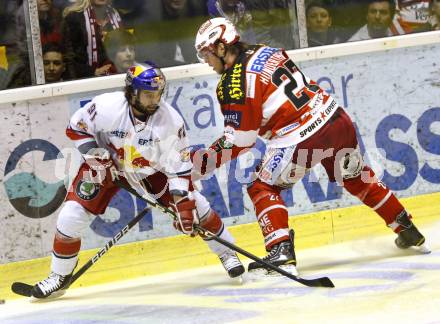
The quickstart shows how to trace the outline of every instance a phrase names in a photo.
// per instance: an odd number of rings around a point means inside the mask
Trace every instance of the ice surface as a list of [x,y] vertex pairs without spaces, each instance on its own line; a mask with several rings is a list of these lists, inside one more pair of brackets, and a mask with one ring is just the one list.
[[220,265],[91,287],[72,289],[59,299],[50,301],[30,303],[28,299],[8,300],[0,306],[0,323],[244,323],[374,323],[413,323],[422,324],[440,323],[440,223],[421,228],[433,253],[424,255],[411,250],[401,251],[394,246],[394,234],[300,251],[297,254],[300,274],[307,278],[328,275],[336,285],[335,289],[305,287],[289,279],[278,277],[256,279],[247,275],[243,284],[239,285],[229,279]]

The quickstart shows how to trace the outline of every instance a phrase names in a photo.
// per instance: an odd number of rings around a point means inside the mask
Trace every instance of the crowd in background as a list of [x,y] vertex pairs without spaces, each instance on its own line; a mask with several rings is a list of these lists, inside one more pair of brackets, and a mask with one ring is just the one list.
[[[251,43],[263,43],[273,47],[291,49],[300,48],[296,0],[36,0],[45,78],[46,83],[123,73],[136,61],[150,60],[162,67],[167,67],[198,62],[194,47],[194,40],[197,27],[209,17],[226,17],[236,25],[244,41]],[[305,9],[307,41],[309,47],[435,30],[440,30],[440,0],[305,0]],[[33,67],[32,48],[28,48],[29,26],[25,18],[25,0],[2,0],[0,6],[0,24],[2,31],[0,38],[0,90],[32,85],[31,71]]]
[[440,0],[306,0],[306,15],[308,42],[308,46],[316,46],[334,44],[343,42],[356,41],[435,30],[439,30]]

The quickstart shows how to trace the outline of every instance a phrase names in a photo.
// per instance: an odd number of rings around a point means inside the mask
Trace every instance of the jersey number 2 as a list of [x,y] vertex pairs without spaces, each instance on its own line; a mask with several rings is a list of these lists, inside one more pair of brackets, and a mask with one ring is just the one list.
[[276,69],[272,76],[272,81],[278,88],[285,80],[283,76],[287,77],[289,81],[285,86],[284,90],[285,94],[292,104],[296,110],[299,110],[305,106],[311,99],[308,94],[303,91],[306,86],[310,91],[316,92],[319,88],[315,85],[310,85],[307,81],[304,75],[300,72],[296,66],[291,60],[287,60],[284,64],[284,66],[281,66]]

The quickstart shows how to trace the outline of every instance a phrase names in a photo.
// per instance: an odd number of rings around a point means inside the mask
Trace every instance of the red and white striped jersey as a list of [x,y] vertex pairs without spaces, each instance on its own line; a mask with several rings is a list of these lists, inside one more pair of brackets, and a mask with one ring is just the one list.
[[124,172],[127,179],[141,179],[158,171],[165,173],[169,180],[169,189],[188,191],[189,177],[192,167],[192,163],[190,159],[189,144],[186,136],[183,119],[169,104],[161,100],[157,111],[144,122],[138,121],[133,115],[123,92],[119,91],[97,96],[90,102],[75,112],[71,118],[66,131],[67,136],[74,141],[77,148],[83,154],[93,147],[105,148],[110,154],[118,170]]
[[[258,45],[252,47],[246,52],[240,55],[233,66],[223,73],[217,88],[217,95],[224,117],[225,131],[224,140],[229,147],[243,148],[252,146],[255,142],[258,135],[269,139],[269,145],[276,147],[284,147],[298,144],[317,132],[328,120],[338,107],[334,99],[314,82],[304,75],[287,55],[284,50]],[[233,159],[239,152],[233,152]]]
[[396,14],[393,21],[393,27],[401,34],[410,33],[427,23],[429,18],[429,7],[431,0],[398,0],[396,3]]

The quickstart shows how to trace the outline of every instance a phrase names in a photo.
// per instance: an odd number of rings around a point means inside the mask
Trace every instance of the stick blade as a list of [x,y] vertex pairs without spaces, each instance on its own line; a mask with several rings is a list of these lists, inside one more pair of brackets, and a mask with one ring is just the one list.
[[419,253],[424,254],[430,254],[431,252],[431,250],[427,244],[426,246],[426,243],[423,244],[417,247]]
[[33,286],[25,283],[19,282],[14,282],[11,286],[11,290],[16,294],[27,297],[32,297],[32,290]]
[[321,277],[319,278],[311,279],[297,278],[299,282],[309,287],[317,287],[334,288],[335,286],[331,280],[327,277]]

